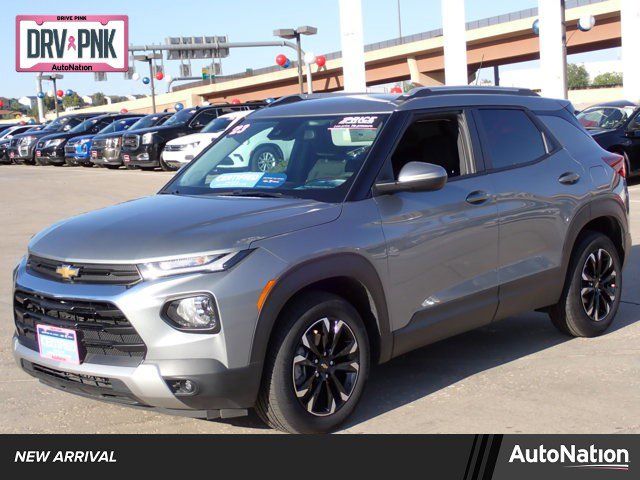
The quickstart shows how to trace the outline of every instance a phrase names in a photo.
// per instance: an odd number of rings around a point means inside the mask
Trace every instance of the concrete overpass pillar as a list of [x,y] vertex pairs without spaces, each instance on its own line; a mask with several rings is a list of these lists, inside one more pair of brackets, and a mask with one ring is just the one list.
[[366,92],[366,85],[363,30],[362,11],[361,0],[339,0],[341,38],[342,58],[344,82],[344,91],[349,92]]
[[631,101],[640,101],[640,63],[637,59],[637,50],[640,43],[640,1],[636,0],[622,0],[621,7],[622,60],[623,80],[623,88],[625,98]]
[[538,8],[540,27],[539,41],[540,55],[540,66],[543,80],[542,89],[543,96],[558,98],[567,98],[566,33],[565,22],[565,0],[538,0]]
[[407,62],[410,74],[410,81],[421,86],[439,86],[444,84],[444,72],[441,71],[424,73],[420,71],[415,57],[408,57]]
[[444,43],[444,51],[445,77],[447,85],[468,85],[466,38],[465,5],[464,0],[441,0],[442,19]]

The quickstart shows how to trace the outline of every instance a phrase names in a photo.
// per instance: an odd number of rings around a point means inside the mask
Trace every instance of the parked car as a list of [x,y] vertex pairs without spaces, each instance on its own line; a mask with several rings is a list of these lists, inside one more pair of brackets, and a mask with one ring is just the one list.
[[13,163],[9,157],[8,149],[11,140],[14,136],[28,131],[36,126],[32,124],[28,124],[24,125],[16,125],[0,130],[0,163]]
[[628,176],[636,176],[640,171],[640,110],[637,104],[622,100],[624,101],[610,102],[597,105],[588,108],[578,114],[578,119],[591,135],[597,143],[607,150],[622,155],[625,160],[625,168]]
[[47,164],[57,166],[61,166],[65,165],[65,147],[67,142],[72,139],[77,137],[89,135],[94,135],[113,122],[117,120],[134,116],[133,114],[109,113],[88,118],[70,130],[52,134],[43,137],[39,139],[36,145],[35,156],[37,164],[43,165]]
[[246,111],[258,108],[264,104],[257,101],[257,103],[214,105],[209,106],[185,108],[176,113],[161,126],[142,129],[123,135],[122,156],[124,165],[130,167],[139,167],[143,169],[153,169],[160,167],[164,170],[176,170],[162,160],[161,154],[167,142],[177,137],[198,132],[218,116],[236,111]]
[[[119,168],[122,164],[121,154],[122,136],[124,132],[116,132],[112,133],[99,135],[94,138],[91,147],[91,160],[92,164],[109,168]],[[138,130],[161,125],[174,114],[170,112],[160,112],[162,113],[150,114],[139,119],[126,130],[129,132],[133,132]]]
[[[251,114],[179,172],[157,194],[61,221],[31,238],[28,253],[14,269],[14,357],[24,370],[47,384],[88,397],[215,418],[245,414],[252,406],[269,426],[291,432],[327,432],[339,426],[356,408],[371,366],[425,345],[533,309],[547,312],[556,327],[569,336],[592,337],[604,333],[612,324],[621,300],[623,262],[632,253],[628,219],[629,203],[622,156],[604,151],[579,124],[568,101],[542,98],[530,90],[486,87],[419,88],[402,95],[304,95],[287,97]],[[282,163],[265,172],[249,165],[242,172],[219,168],[236,151],[259,137],[261,142],[294,142]]]
[[80,165],[90,167],[94,165],[91,161],[91,149],[94,138],[103,135],[114,133],[122,133],[142,117],[139,115],[131,115],[118,119],[109,124],[96,133],[75,137],[68,140],[65,147],[65,162],[69,165]]
[[47,124],[45,127],[39,130],[32,129],[22,134],[16,135],[11,139],[9,154],[11,159],[16,163],[35,164],[35,147],[39,139],[46,136],[62,132],[67,132],[87,119],[103,114],[101,113],[86,113],[84,114],[73,114],[61,116]]
[[198,133],[182,136],[167,142],[161,155],[164,162],[171,167],[176,169],[180,168],[188,163],[207,147],[210,143],[239,122],[252,112],[250,110],[224,114],[213,120],[208,124]]

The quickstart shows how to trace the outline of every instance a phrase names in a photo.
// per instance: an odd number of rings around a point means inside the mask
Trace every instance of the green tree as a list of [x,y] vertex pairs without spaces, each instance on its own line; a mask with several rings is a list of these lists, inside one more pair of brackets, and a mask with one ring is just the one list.
[[105,96],[102,92],[98,92],[91,95],[92,101],[94,106],[98,106],[107,104],[107,100]]
[[593,81],[593,85],[598,86],[615,86],[622,85],[623,81],[622,73],[616,72],[606,72],[596,76]]
[[568,64],[567,69],[567,83],[569,89],[575,89],[584,88],[588,86],[590,82],[588,71],[586,69],[583,65]]
[[79,95],[75,92],[73,92],[72,96],[65,95],[62,100],[63,106],[65,109],[71,107],[81,107],[85,105],[85,103]]

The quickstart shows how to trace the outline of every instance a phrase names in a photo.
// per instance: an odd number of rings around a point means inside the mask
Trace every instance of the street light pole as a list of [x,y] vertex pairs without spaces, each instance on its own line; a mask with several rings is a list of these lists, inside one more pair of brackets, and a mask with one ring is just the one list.
[[[140,61],[147,62],[149,66],[150,77],[150,82],[152,102],[153,113],[156,113],[155,87],[154,81],[153,60],[162,58],[162,53],[155,53],[150,54],[138,55],[134,55],[134,60]],[[130,52],[132,49],[130,46]]]
[[57,95],[57,87],[56,78],[55,76],[52,78],[54,95],[53,97],[54,99],[54,103],[56,118],[59,118],[58,98]]
[[295,37],[296,41],[297,53],[297,61],[298,79],[299,89],[301,94],[304,93],[303,86],[303,78],[302,63],[303,59],[302,55],[301,40],[300,35],[297,31]]

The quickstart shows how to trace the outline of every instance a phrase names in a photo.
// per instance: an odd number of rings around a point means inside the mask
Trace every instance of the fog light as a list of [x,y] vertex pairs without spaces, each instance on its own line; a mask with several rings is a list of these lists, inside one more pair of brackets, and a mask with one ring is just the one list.
[[170,301],[165,307],[164,312],[165,316],[177,329],[199,332],[213,333],[219,329],[219,323],[213,298],[209,295],[196,295]]
[[147,153],[142,153],[137,156],[137,159],[140,160],[144,161],[149,160],[149,154]]
[[165,381],[175,395],[195,395],[198,390],[198,386],[194,381],[187,379],[169,379]]

